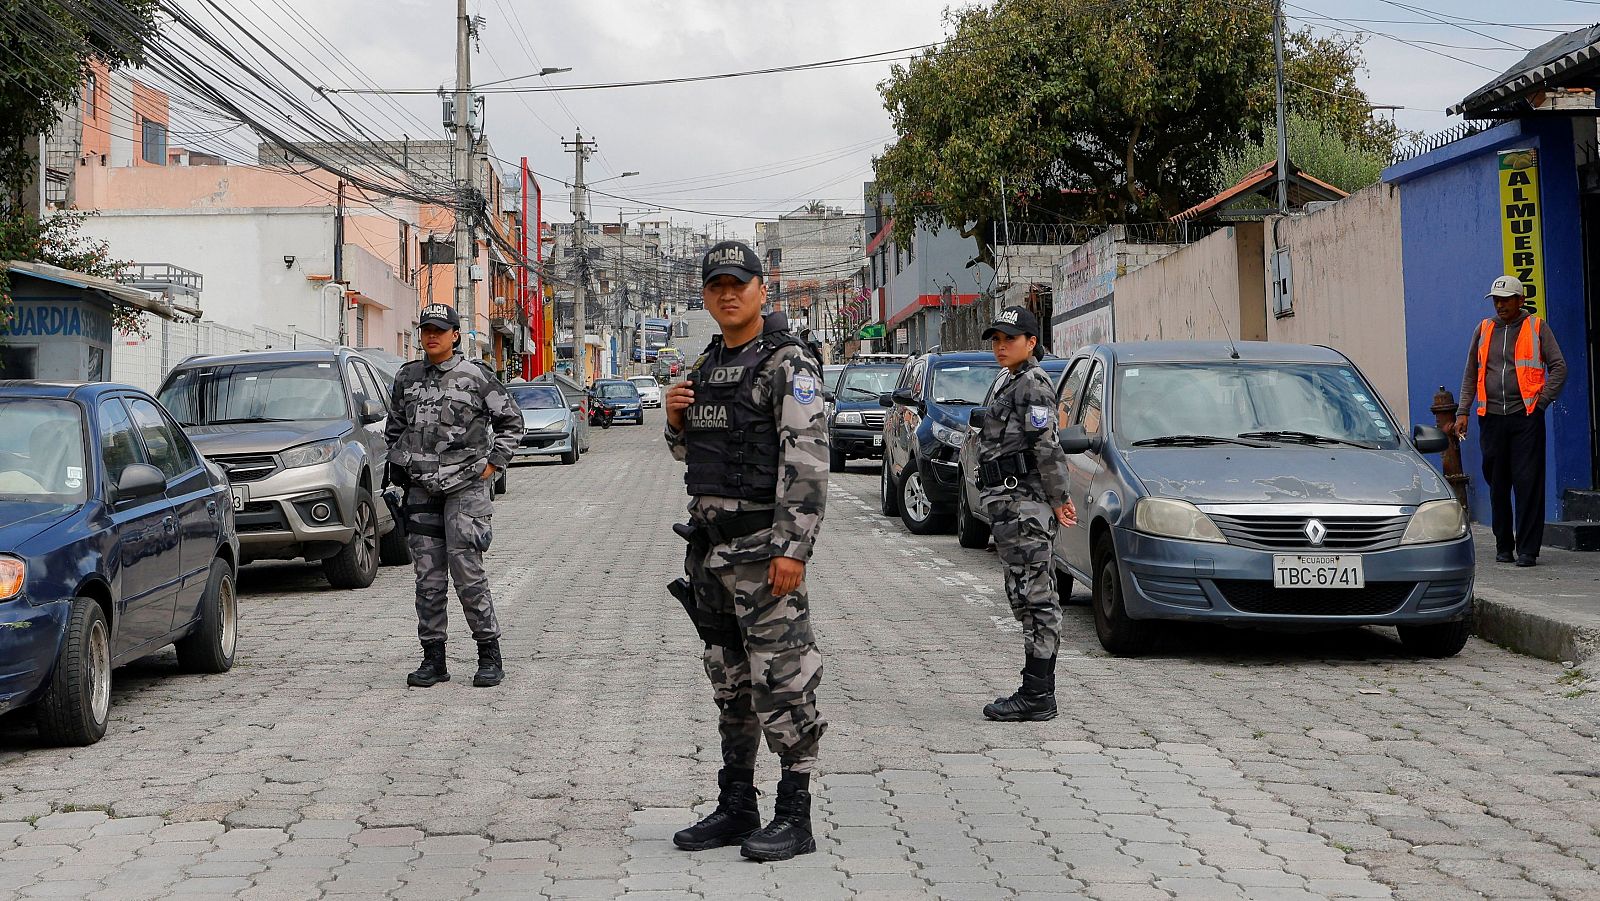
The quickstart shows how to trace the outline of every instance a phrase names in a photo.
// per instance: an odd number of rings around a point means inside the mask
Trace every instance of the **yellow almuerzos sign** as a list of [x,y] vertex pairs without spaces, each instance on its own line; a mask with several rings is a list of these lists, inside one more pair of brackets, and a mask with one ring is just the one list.
[[1546,315],[1542,236],[1540,217],[1541,206],[1538,184],[1537,151],[1532,149],[1501,151],[1498,156],[1499,193],[1502,223],[1502,241],[1506,274],[1514,275],[1523,282],[1526,290],[1526,305],[1533,314],[1542,317]]

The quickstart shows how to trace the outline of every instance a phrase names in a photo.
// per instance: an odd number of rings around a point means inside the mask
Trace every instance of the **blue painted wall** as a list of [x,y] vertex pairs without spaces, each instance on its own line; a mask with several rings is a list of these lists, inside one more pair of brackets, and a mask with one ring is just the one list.
[[[1385,170],[1384,181],[1400,184],[1402,245],[1410,404],[1422,422],[1440,385],[1458,393],[1473,330],[1494,311],[1484,296],[1492,280],[1503,273],[1497,151],[1530,146],[1538,150],[1548,320],[1568,361],[1569,377],[1559,401],[1547,412],[1547,515],[1560,516],[1559,495],[1567,488],[1591,488],[1592,452],[1590,445],[1587,345],[1581,226],[1572,119],[1550,119],[1508,123]],[[1486,522],[1490,511],[1474,427],[1463,447],[1463,469],[1471,476],[1473,518]]]

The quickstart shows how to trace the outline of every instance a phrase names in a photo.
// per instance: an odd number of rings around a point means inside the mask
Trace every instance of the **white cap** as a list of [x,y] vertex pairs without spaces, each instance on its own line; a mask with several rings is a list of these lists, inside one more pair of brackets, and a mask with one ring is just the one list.
[[1523,283],[1514,276],[1504,275],[1495,279],[1486,297],[1492,298],[1525,297],[1526,295]]

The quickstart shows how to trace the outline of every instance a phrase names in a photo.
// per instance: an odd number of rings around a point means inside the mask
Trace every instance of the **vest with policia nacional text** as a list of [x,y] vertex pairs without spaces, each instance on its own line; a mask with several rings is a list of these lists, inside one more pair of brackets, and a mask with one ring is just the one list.
[[765,502],[775,501],[780,457],[776,419],[771,404],[757,404],[754,388],[761,369],[780,348],[791,345],[805,347],[788,329],[787,317],[781,312],[766,315],[763,332],[726,360],[720,336],[714,338],[694,371],[695,400],[685,411],[685,436],[687,455],[686,482],[689,494],[726,497]]

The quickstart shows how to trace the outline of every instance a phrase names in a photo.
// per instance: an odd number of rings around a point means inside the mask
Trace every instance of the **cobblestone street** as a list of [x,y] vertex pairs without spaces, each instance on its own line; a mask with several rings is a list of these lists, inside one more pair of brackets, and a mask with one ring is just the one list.
[[[736,848],[684,854],[668,840],[715,796],[715,722],[693,632],[663,586],[679,572],[683,547],[668,528],[683,515],[680,471],[661,445],[659,410],[645,424],[595,432],[595,451],[576,466],[518,466],[497,506],[495,543],[487,558],[505,631],[507,681],[496,690],[470,687],[472,645],[452,608],[452,682],[425,690],[404,687],[417,656],[410,568],[386,568],[368,591],[337,591],[300,564],[259,564],[244,569],[239,664],[227,676],[181,677],[171,652],[118,672],[110,732],[99,745],[74,751],[39,747],[26,716],[0,721],[0,896],[130,899],[167,897],[452,899],[462,897],[812,898],[1529,898],[1600,899],[1600,751],[1595,743],[1597,706],[1583,675],[1474,640],[1457,659],[1407,658],[1392,636],[1370,630],[1306,637],[1193,629],[1145,660],[1113,660],[1100,652],[1086,607],[1070,608],[1060,663],[1061,718],[1041,725],[987,723],[979,707],[1015,687],[1020,645],[993,554],[960,549],[952,536],[916,537],[876,512],[877,468],[864,465],[834,479],[824,536],[810,571],[815,619],[828,664],[821,699],[829,721],[818,788],[819,853],[769,867],[740,859]],[[766,755],[757,779],[769,810],[777,765]]]

